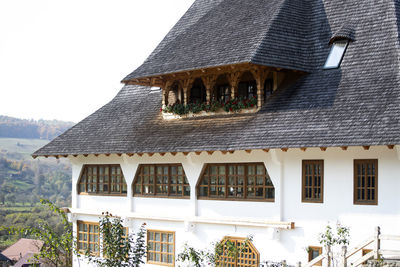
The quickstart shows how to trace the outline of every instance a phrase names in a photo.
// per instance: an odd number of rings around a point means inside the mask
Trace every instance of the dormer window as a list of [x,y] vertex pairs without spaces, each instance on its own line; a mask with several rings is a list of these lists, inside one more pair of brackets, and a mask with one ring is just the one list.
[[338,40],[333,42],[331,49],[323,69],[328,69],[339,68],[340,65],[348,45],[348,40],[344,39],[340,40]]

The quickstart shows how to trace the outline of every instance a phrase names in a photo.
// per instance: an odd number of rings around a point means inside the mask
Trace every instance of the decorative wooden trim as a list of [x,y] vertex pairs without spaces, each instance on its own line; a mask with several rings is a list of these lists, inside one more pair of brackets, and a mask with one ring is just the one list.
[[365,150],[369,150],[370,148],[370,146],[363,146],[364,151]]
[[75,157],[75,158],[79,156],[76,154],[74,154],[73,157]]
[[245,150],[246,153],[250,154],[252,151],[253,150]]
[[207,151],[208,155],[212,155],[214,152],[215,151]]
[[155,154],[153,153],[147,153],[148,156],[151,157]]
[[342,146],[341,149],[345,151],[349,148],[346,146]]
[[109,157],[111,154],[110,153],[106,153],[105,156]]
[[137,153],[138,156],[141,157],[143,156],[143,153]]
[[264,152],[268,153],[270,150],[271,149],[263,149]]
[[126,154],[130,157],[134,156],[134,153],[128,153]]
[[[358,205],[378,205],[378,186],[379,182],[378,177],[378,159],[354,159],[354,164],[353,171],[354,169],[353,190],[353,204]],[[368,199],[368,192],[370,197],[374,199]],[[359,167],[362,168],[358,173]],[[357,194],[360,193],[360,196]]]
[[173,156],[176,156],[177,154],[177,152],[171,152],[169,153]]
[[84,157],[88,157],[88,154],[83,154]]
[[394,149],[395,145],[387,145],[388,149]]
[[[324,181],[324,160],[303,160],[302,163],[302,202],[311,203],[323,203]],[[319,196],[316,196],[316,190],[320,191]],[[307,197],[307,189],[308,193],[312,195],[311,197]],[[316,165],[320,174],[316,173]],[[319,184],[315,184],[318,180],[317,180],[319,176]]]
[[197,155],[200,155],[201,153],[201,151],[195,151],[196,156]]
[[[222,250],[222,255],[218,258],[216,266],[244,267],[258,267],[260,263],[260,254],[251,241],[249,241],[248,245],[244,252],[241,253],[235,257],[229,255],[226,251],[226,247],[227,246],[223,245]],[[222,244],[226,244],[228,241],[234,244],[236,247],[240,247],[245,240],[245,238],[237,237],[225,236],[221,241]]]
[[300,150],[304,152],[308,149],[306,147],[304,147],[300,148]]
[[167,153],[163,152],[158,153],[161,155],[159,156],[163,156]]
[[221,151],[222,154],[225,155],[229,152],[227,151]]
[[190,152],[183,152],[182,151],[183,155],[187,156],[189,153]]
[[327,147],[320,147],[321,152],[322,151],[326,151],[327,149]]
[[287,152],[288,150],[288,148],[282,148],[280,149],[284,152]]
[[230,154],[232,154],[236,151],[235,150],[232,150],[228,151]]

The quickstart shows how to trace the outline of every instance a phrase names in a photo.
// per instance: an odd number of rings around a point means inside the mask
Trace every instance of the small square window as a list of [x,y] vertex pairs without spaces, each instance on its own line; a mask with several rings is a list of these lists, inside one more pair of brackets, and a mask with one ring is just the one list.
[[[309,262],[313,260],[322,254],[322,247],[310,246],[309,245],[308,252],[308,258]],[[322,261],[320,261],[316,263],[315,266],[322,266]]]
[[329,69],[338,68],[340,65],[348,45],[348,40],[339,40],[341,41],[336,41],[332,44],[331,49],[323,69]]

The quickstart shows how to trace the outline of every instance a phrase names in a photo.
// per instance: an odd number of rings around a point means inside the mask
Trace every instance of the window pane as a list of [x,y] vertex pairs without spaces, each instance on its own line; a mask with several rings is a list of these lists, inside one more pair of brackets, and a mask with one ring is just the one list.
[[338,68],[342,59],[346,48],[348,43],[348,41],[335,41],[332,46],[324,67],[325,69],[332,68]]

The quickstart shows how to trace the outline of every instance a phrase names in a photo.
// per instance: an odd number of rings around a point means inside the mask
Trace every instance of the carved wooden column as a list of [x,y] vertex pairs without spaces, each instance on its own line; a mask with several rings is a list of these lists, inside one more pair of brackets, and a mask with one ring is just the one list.
[[190,78],[185,80],[184,79],[183,84],[184,100],[185,101],[183,101],[185,105],[187,105],[189,101],[190,95],[190,91],[193,81],[194,80]]
[[236,72],[234,72],[229,75],[228,76],[231,88],[231,99],[235,99],[237,97],[238,93],[238,87],[239,79],[242,73],[238,71]]
[[165,108],[168,104],[168,96],[170,87],[172,83],[171,81],[166,81],[163,86],[162,89],[162,108]]
[[251,71],[256,81],[257,87],[257,107],[260,108],[262,107],[264,100],[264,92],[263,87],[264,89],[264,83],[267,76],[269,72],[266,69],[258,67],[251,70]]
[[208,76],[202,77],[203,82],[205,87],[206,87],[206,98],[207,104],[210,104],[211,102],[211,90],[212,88],[215,84],[217,77],[217,75],[212,75]]

